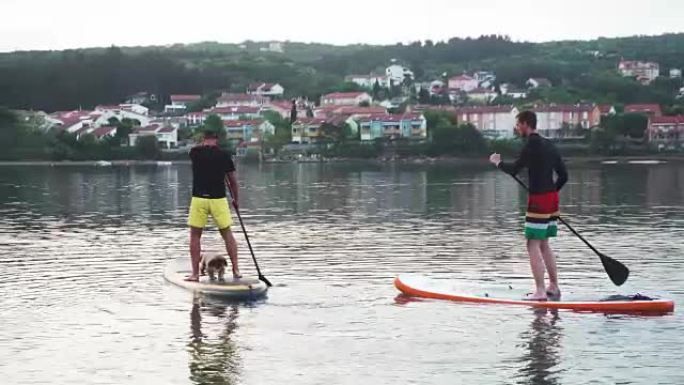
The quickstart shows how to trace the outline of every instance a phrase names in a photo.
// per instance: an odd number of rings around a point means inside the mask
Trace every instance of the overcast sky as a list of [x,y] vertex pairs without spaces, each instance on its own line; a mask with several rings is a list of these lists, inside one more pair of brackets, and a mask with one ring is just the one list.
[[389,0],[254,0],[248,1],[226,0],[0,0],[0,51],[39,49],[61,49],[77,47],[155,45],[206,41],[239,42],[246,40],[284,40],[340,44],[357,43],[389,44],[428,39],[437,40],[486,34],[508,34],[515,40],[540,41],[657,34],[684,31],[684,1],[680,0],[428,0],[421,1]]

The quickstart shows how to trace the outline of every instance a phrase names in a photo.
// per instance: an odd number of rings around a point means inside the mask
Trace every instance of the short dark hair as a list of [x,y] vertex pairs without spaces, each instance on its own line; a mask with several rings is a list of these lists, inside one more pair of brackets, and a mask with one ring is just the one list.
[[535,129],[536,129],[537,125],[537,117],[535,113],[531,111],[527,110],[519,113],[516,117],[517,121],[521,123],[526,123],[530,128]]
[[218,134],[216,131],[212,130],[205,130],[204,133],[204,138],[207,139],[218,139]]

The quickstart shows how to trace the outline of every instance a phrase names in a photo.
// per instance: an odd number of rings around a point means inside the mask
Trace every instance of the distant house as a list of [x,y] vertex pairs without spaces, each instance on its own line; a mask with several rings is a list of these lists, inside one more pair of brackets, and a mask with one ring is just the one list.
[[545,78],[531,78],[527,80],[526,85],[531,89],[552,87],[552,85],[551,81]]
[[341,106],[346,105],[353,106],[357,106],[364,102],[368,103],[372,103],[372,98],[368,93],[364,92],[336,92],[321,96],[320,102],[321,106],[332,106],[330,105]]
[[494,91],[489,89],[483,88],[477,88],[472,90],[467,93],[468,99],[469,99],[475,102],[482,103],[488,103],[497,97],[499,95]]
[[394,109],[398,108],[403,104],[407,102],[408,98],[406,97],[396,97],[394,98],[385,100],[379,103],[379,106],[386,109]]
[[284,93],[284,88],[280,84],[276,83],[253,83],[248,86],[247,90],[247,94],[278,98],[282,97]]
[[148,92],[139,92],[126,98],[125,104],[137,104],[139,105],[151,103],[156,103],[157,99],[156,95]]
[[655,145],[660,149],[680,149],[684,143],[684,115],[679,115],[677,116],[662,116],[652,117],[649,122],[647,133],[649,142]]
[[224,125],[227,135],[227,139],[232,140],[251,142],[256,142],[263,141],[265,135],[271,135],[275,134],[275,127],[268,121],[261,119],[256,119],[252,120],[228,120],[224,121]]
[[393,139],[404,138],[421,140],[427,138],[427,122],[424,116],[418,113],[407,113],[399,115],[380,114],[362,118],[358,120],[360,133],[360,138],[363,142],[382,138]]
[[431,96],[436,95],[440,95],[444,92],[445,84],[443,81],[439,80],[433,80],[430,84],[428,89],[429,93]]
[[450,78],[448,81],[448,87],[450,91],[454,90],[468,92],[473,90],[479,87],[479,83],[477,79],[473,77],[463,74]]
[[345,77],[345,82],[355,83],[361,87],[372,89],[377,82],[380,87],[384,88],[388,88],[390,85],[389,81],[389,77],[385,75],[379,75],[372,74],[368,75],[349,75]]
[[84,127],[91,127],[94,129],[94,124],[99,114],[93,115],[93,111],[76,110],[71,111],[58,111],[49,115],[51,120],[54,124],[54,129],[55,129],[61,132],[74,133],[80,130]]
[[128,104],[119,104],[119,108],[124,111],[127,111],[135,113],[140,115],[147,116],[149,115],[149,108],[139,104],[132,104],[126,103]]
[[624,107],[624,113],[637,114],[641,114],[646,115],[650,117],[658,117],[662,116],[662,111],[660,105],[656,104],[629,104]]
[[93,131],[90,133],[96,137],[96,139],[100,140],[104,139],[108,137],[113,137],[115,136],[117,131],[117,127],[111,126],[103,126],[93,130]]
[[614,106],[609,104],[600,104],[598,106],[601,116],[606,116],[615,115],[616,111]]
[[292,124],[292,142],[303,144],[306,143],[316,143],[323,140],[323,133],[321,129],[322,125],[326,123],[326,119],[314,118],[308,118],[305,117],[299,118]]
[[414,73],[408,68],[398,64],[392,64],[386,68],[385,73],[390,85],[397,85],[401,84],[407,78],[413,81],[414,77]]
[[280,42],[269,42],[267,47],[261,47],[258,49],[262,52],[266,52],[283,53],[284,51],[283,44]]
[[212,114],[217,115],[223,120],[230,120],[251,119],[256,119],[260,117],[261,107],[243,106],[230,106],[226,107],[216,107],[209,109],[203,111],[205,117]]
[[146,126],[151,124],[152,118],[148,115],[146,107],[138,105],[120,104],[122,105],[114,105],[110,106],[104,105],[97,106],[95,111],[93,112],[94,122],[94,127],[98,127],[111,125],[110,120],[114,118],[119,121],[126,119],[131,120],[142,126]]
[[509,83],[502,83],[499,87],[502,96],[509,97],[513,99],[523,99],[527,98],[527,90],[517,88]]
[[630,61],[622,59],[618,64],[618,72],[625,77],[633,77],[642,84],[649,84],[660,75],[660,67],[658,63],[652,62]]
[[131,134],[129,134],[129,146],[135,146],[139,138],[145,136],[155,136],[160,144],[163,148],[172,148],[177,147],[178,141],[177,135],[178,131],[177,128],[159,123],[152,123],[152,124],[145,126],[135,128]]
[[138,115],[145,116],[149,116],[149,110],[147,107],[137,104],[120,104],[116,105],[99,105],[95,107],[95,111],[101,112],[114,111],[124,111],[133,113]]
[[[289,100],[275,100],[263,105],[262,111],[272,111],[276,112],[284,119],[289,120],[291,116],[292,110],[292,105],[293,101]],[[297,99],[299,100],[295,100],[295,105],[297,113],[297,117],[307,117],[307,109],[308,101],[301,99]]]
[[486,137],[493,139],[508,138],[514,137],[514,130],[516,123],[516,116],[519,111],[515,106],[485,106],[463,107],[457,108],[455,112],[456,117],[459,124],[471,124]]
[[203,124],[208,114],[204,112],[191,112],[193,113],[188,113],[184,115],[186,125],[192,127],[198,126]]
[[243,106],[251,106],[256,107],[261,106],[270,102],[270,98],[266,96],[262,95],[253,94],[227,93],[223,93],[217,100],[215,107]]
[[537,116],[537,131],[543,135],[552,138],[577,137],[581,135],[581,130],[591,129],[600,125],[601,113],[599,107],[594,104],[587,104],[565,105],[550,104],[535,106],[533,109]]
[[476,71],[473,76],[478,82],[478,86],[481,88],[489,88],[493,86],[496,80],[496,74],[492,71]]
[[681,79],[682,77],[682,70],[677,68],[673,68],[669,70],[670,78],[675,79]]
[[171,104],[165,106],[165,112],[170,113],[182,113],[186,111],[189,106],[200,101],[202,96],[198,95],[184,95],[179,94],[170,96]]

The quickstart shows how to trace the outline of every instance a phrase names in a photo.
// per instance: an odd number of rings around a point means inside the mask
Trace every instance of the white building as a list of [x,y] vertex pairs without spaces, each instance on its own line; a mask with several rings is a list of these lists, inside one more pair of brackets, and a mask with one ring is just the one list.
[[514,99],[522,99],[527,98],[527,91],[523,89],[519,89],[515,88],[512,84],[508,83],[503,83],[499,86],[501,93],[500,95],[510,97]]
[[381,138],[394,139],[404,138],[421,140],[427,138],[427,122],[423,114],[406,113],[401,115],[396,115],[384,114],[367,116],[359,119],[360,140],[364,141],[368,141]]
[[270,97],[282,97],[284,93],[284,88],[280,84],[276,83],[253,83],[255,84],[250,84],[247,90],[247,94],[252,95],[256,95]]
[[516,123],[516,116],[519,110],[513,106],[476,106],[474,107],[464,107],[456,109],[456,116],[459,124],[469,123],[477,129],[485,136],[494,139],[514,138],[514,130]]
[[482,88],[477,88],[467,93],[467,98],[475,102],[482,103],[488,103],[495,99],[499,95],[493,90]]
[[217,100],[215,107],[244,106],[249,106],[256,107],[261,106],[270,102],[270,98],[266,96],[262,95],[253,94],[227,93],[224,92]]
[[155,123],[148,125],[135,128],[133,132],[129,136],[129,146],[135,146],[139,138],[145,136],[155,136],[162,147],[163,148],[172,148],[177,147],[178,141],[177,132],[178,134],[178,129],[171,126],[166,126],[160,123]]
[[325,106],[336,105],[336,106],[347,105],[357,106],[363,103],[372,103],[372,97],[368,93],[364,92],[336,92],[321,96],[321,106]]
[[261,47],[260,50],[262,52],[268,52],[283,53],[284,51],[283,44],[280,42],[269,42],[268,46],[266,47]]
[[165,106],[165,112],[170,113],[182,113],[186,111],[189,106],[200,101],[202,97],[199,95],[170,95],[171,104]]
[[267,120],[259,119],[252,120],[230,120],[224,121],[224,125],[227,135],[227,139],[250,142],[257,142],[262,141],[267,136],[275,134],[275,126]]
[[474,73],[474,77],[478,82],[480,88],[489,88],[493,86],[496,80],[496,74],[492,71],[478,71]]
[[414,79],[414,73],[408,68],[398,64],[392,64],[386,68],[385,73],[390,83],[391,84],[398,85],[402,83],[405,78]]
[[214,114],[219,116],[223,120],[230,120],[251,119],[256,119],[260,117],[261,107],[243,106],[230,106],[226,107],[217,107],[203,111],[205,116]]
[[464,74],[450,78],[448,81],[448,87],[450,91],[461,91],[468,92],[478,88],[479,84],[478,80],[472,77]]
[[552,85],[551,81],[545,78],[531,78],[527,80],[526,84],[529,88],[533,89],[551,87]]
[[119,121],[126,119],[138,122],[142,126],[149,126],[152,120],[149,115],[144,115],[136,113],[132,111],[124,110],[117,107],[115,108],[110,108],[106,106],[98,106],[99,110],[95,110],[98,114],[94,122],[95,127],[107,126],[110,125],[110,119],[115,118]]
[[625,77],[635,77],[637,81],[641,82],[643,84],[649,84],[660,75],[660,68],[658,63],[652,62],[631,61],[621,60],[618,65],[618,70],[621,75]]
[[127,103],[129,104],[120,104],[119,106],[121,110],[132,112],[140,115],[147,116],[149,115],[149,108],[139,104],[133,104]]
[[379,75],[371,74],[369,75],[349,75],[344,78],[346,82],[354,83],[362,87],[372,89],[377,82],[380,87],[385,88],[389,88],[389,80],[388,76],[384,75]]

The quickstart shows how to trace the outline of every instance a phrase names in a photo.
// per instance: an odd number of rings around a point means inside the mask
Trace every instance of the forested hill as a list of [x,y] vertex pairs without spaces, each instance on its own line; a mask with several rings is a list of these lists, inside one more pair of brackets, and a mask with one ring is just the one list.
[[286,42],[282,44],[283,53],[264,51],[269,43],[247,42],[239,44],[204,43],[163,47],[104,48],[45,52],[17,52],[0,54],[0,105],[20,109],[40,109],[50,111],[82,107],[90,108],[98,104],[120,102],[128,95],[141,91],[150,91],[166,99],[170,93],[208,93],[224,90],[242,92],[247,84],[258,81],[277,82],[285,86],[287,96],[302,95],[315,98],[322,93],[350,87],[342,82],[345,75],[381,71],[394,59],[411,67],[419,82],[473,70],[494,70],[499,81],[522,85],[529,77],[546,77],[557,87],[547,97],[549,101],[568,102],[583,100],[623,103],[640,102],[671,103],[673,96],[672,89],[679,85],[664,79],[646,87],[618,76],[615,69],[620,58],[659,62],[663,76],[671,68],[684,68],[684,33],[659,36],[539,43],[514,42],[503,36],[486,36],[476,39],[451,39],[445,42],[422,41],[406,45],[375,46],[363,45],[338,46]]

